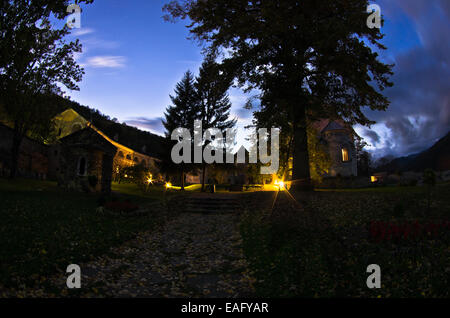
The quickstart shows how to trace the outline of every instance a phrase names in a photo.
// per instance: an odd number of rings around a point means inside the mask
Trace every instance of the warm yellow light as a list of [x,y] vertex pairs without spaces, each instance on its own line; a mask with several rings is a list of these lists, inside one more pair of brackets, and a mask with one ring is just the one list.
[[125,178],[129,177],[127,176],[129,175],[125,174]]
[[151,184],[153,180],[151,179],[153,178],[148,178],[147,182],[150,184],[150,182]]
[[281,190],[284,190],[285,186],[285,183],[284,182],[279,180],[275,180],[274,185],[278,187],[280,191]]
[[171,188],[172,186],[173,185],[169,182],[168,183],[167,182],[165,186],[167,187],[165,188]]
[[342,161],[344,162],[348,162],[349,160],[349,154],[347,149],[345,148],[343,148],[342,151]]
[[377,177],[375,176],[371,176],[371,182],[373,183],[378,181]]

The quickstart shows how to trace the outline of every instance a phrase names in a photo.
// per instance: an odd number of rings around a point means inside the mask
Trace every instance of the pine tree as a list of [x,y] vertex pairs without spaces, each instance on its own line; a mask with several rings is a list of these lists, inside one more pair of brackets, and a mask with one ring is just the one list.
[[[193,137],[194,121],[199,118],[199,99],[195,87],[195,80],[193,74],[189,71],[187,71],[181,81],[177,83],[174,91],[175,95],[174,96],[170,95],[172,103],[166,110],[165,114],[165,120],[163,120],[163,124],[166,130],[166,139],[168,140],[166,148],[166,166],[164,170],[169,171],[174,169],[171,163],[170,157],[171,147],[175,143],[170,140],[173,131],[178,128],[186,128],[190,130]],[[181,163],[179,167],[181,175],[181,187],[183,191],[184,189],[185,173],[189,165],[185,163]]]
[[[203,131],[210,128],[216,128],[222,131],[235,126],[236,120],[229,120],[230,114],[230,110],[232,105],[229,99],[228,90],[232,84],[232,80],[221,73],[220,69],[213,56],[208,55],[202,64],[199,71],[199,75],[196,80],[195,86],[198,94],[200,110],[200,118],[202,122],[202,127]],[[202,162],[202,190],[204,192],[206,163]]]
[[200,0],[173,0],[164,7],[166,20],[189,19],[190,37],[201,42],[206,52],[225,52],[222,64],[224,69],[238,80],[239,85],[248,90],[255,88],[261,92],[261,106],[270,114],[286,113],[293,130],[293,178],[296,188],[310,189],[309,159],[307,137],[307,121],[322,117],[331,118],[341,118],[352,124],[368,125],[373,123],[361,111],[365,107],[375,110],[386,110],[390,101],[382,94],[382,90],[393,85],[390,81],[393,66],[383,63],[374,48],[381,50],[387,49],[380,42],[383,36],[379,29],[366,27],[368,0],[282,0],[260,1]]

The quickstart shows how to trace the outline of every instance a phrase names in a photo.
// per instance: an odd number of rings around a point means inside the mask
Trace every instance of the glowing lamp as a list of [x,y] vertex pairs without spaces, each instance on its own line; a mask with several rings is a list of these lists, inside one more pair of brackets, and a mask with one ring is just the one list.
[[167,189],[171,188],[172,186],[173,185],[169,182],[167,183],[165,184],[167,185],[165,185]]

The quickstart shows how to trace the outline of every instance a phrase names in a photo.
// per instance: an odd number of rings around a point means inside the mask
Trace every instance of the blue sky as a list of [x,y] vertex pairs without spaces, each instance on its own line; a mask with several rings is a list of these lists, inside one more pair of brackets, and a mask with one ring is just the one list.
[[[169,95],[186,70],[197,72],[202,60],[201,50],[196,43],[187,39],[188,32],[183,21],[175,24],[164,22],[161,8],[168,0],[125,1],[113,0],[95,0],[93,5],[82,6],[81,29],[75,29],[69,38],[80,38],[84,52],[76,58],[84,67],[86,73],[78,91],[67,93],[77,102],[97,109],[113,118],[162,135],[163,130],[160,121],[165,109],[170,103]],[[450,125],[450,0],[384,0],[375,2],[380,5],[386,22],[382,30],[386,35],[383,42],[389,49],[381,54],[384,61],[396,64],[393,88],[385,92],[393,103],[387,112],[366,112],[369,116],[379,122],[370,128],[356,127],[357,132],[371,144],[369,148],[376,157],[389,154],[397,156],[413,153],[424,149],[448,132]],[[236,88],[229,92],[233,103],[233,115],[239,119],[239,128],[251,123],[251,113],[241,109],[246,99]]]

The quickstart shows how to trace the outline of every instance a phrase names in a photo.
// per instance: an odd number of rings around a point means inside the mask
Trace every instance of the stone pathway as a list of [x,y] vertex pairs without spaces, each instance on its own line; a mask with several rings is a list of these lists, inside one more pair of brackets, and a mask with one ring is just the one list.
[[[222,297],[248,297],[252,296],[251,280],[245,259],[241,247],[241,239],[239,231],[239,216],[235,213],[213,213],[206,215],[202,212],[197,213],[187,212],[179,215],[167,223],[159,230],[141,234],[135,239],[119,247],[111,249],[110,253],[86,264],[80,264],[82,276],[82,287],[76,295],[83,297]],[[62,290],[63,296],[73,294],[65,287],[67,275],[61,275],[51,280]]]

